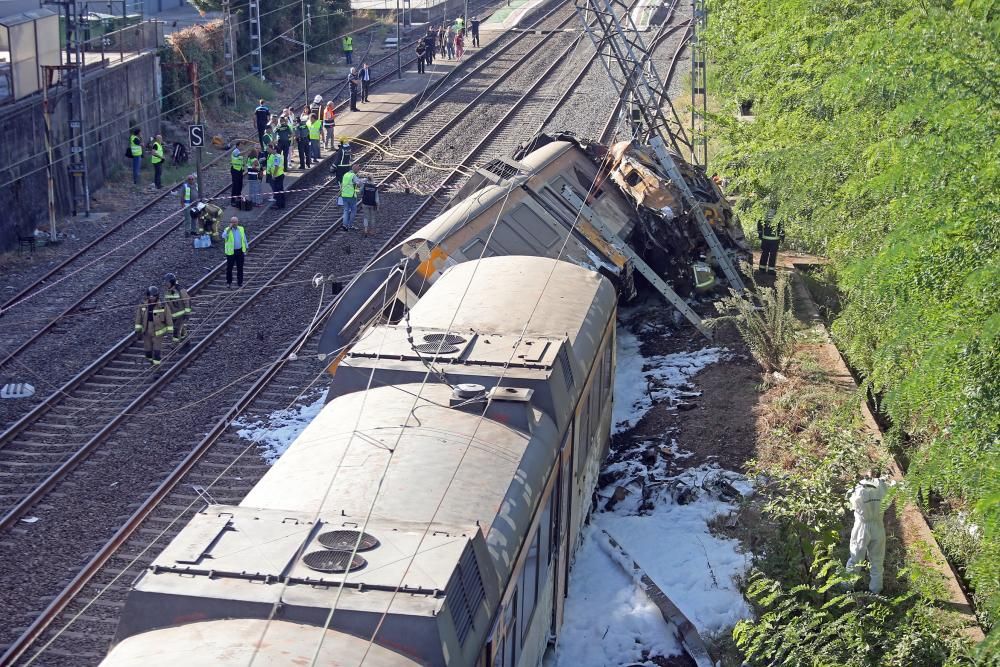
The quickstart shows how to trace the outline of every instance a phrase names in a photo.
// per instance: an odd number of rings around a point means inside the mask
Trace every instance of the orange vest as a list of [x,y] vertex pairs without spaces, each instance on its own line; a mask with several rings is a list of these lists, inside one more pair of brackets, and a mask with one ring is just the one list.
[[324,121],[330,121],[334,120],[335,114],[335,110],[332,108],[324,108]]

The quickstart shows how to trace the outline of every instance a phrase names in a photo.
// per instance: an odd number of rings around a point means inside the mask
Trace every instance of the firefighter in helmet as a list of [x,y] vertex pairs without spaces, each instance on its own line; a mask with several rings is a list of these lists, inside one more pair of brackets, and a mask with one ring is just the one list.
[[190,297],[186,289],[180,286],[174,273],[167,273],[164,277],[164,282],[166,286],[165,296],[165,302],[173,320],[173,329],[172,342],[178,343],[187,337],[188,333],[186,325],[187,320],[192,312]]
[[135,330],[137,338],[143,342],[145,355],[154,367],[161,364],[162,340],[164,335],[171,330],[173,323],[170,311],[160,300],[159,289],[155,286],[149,286],[146,291],[146,300],[138,306],[135,319]]

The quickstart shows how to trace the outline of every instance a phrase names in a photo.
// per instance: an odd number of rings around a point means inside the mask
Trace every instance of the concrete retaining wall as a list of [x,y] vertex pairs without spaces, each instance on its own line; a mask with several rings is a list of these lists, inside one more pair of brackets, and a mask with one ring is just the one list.
[[[159,130],[160,91],[158,57],[150,52],[109,68],[98,69],[85,76],[84,127],[86,131],[87,163],[91,193],[99,189],[114,170],[130,168],[125,159],[129,129],[136,125],[142,129],[144,141]],[[48,221],[45,126],[41,94],[0,109],[0,212],[0,251],[16,247],[18,235],[29,236],[38,228],[47,228]],[[69,137],[67,90],[64,86],[58,86],[50,90],[54,150],[57,212],[64,215],[71,211],[70,179],[66,167],[70,149],[65,144]]]

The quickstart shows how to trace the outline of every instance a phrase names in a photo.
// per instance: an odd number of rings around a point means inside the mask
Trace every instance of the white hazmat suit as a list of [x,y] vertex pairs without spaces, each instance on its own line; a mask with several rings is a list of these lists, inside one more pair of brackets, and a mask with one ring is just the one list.
[[886,542],[882,503],[891,484],[880,478],[860,480],[848,498],[855,518],[850,540],[850,557],[847,563],[847,570],[854,570],[860,562],[867,560],[870,565],[870,579],[869,590],[874,593],[881,592],[882,586],[883,570]]

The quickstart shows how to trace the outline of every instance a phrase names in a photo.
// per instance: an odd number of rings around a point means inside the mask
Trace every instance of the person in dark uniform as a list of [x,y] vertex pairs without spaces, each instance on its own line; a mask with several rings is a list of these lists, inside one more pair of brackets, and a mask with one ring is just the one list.
[[426,59],[426,53],[427,51],[425,42],[422,39],[417,41],[416,47],[417,63],[417,73],[425,73]]
[[265,104],[262,98],[254,112],[256,129],[258,133],[258,137],[262,148],[267,149],[267,144],[264,138],[270,119],[270,110]]
[[784,233],[782,224],[774,222],[775,210],[769,209],[763,221],[758,221],[757,230],[761,243],[761,251],[759,263],[759,270],[765,273],[776,274],[776,262],[779,244],[784,241]]
[[472,47],[480,47],[479,34],[480,20],[475,16],[470,19],[470,28],[472,40]]
[[433,65],[433,59],[436,47],[436,32],[433,27],[429,27],[427,33],[424,37],[424,41],[426,49],[426,65]]
[[348,77],[349,91],[349,105],[350,111],[358,112],[357,104],[360,86],[360,79],[356,68],[351,67]]

